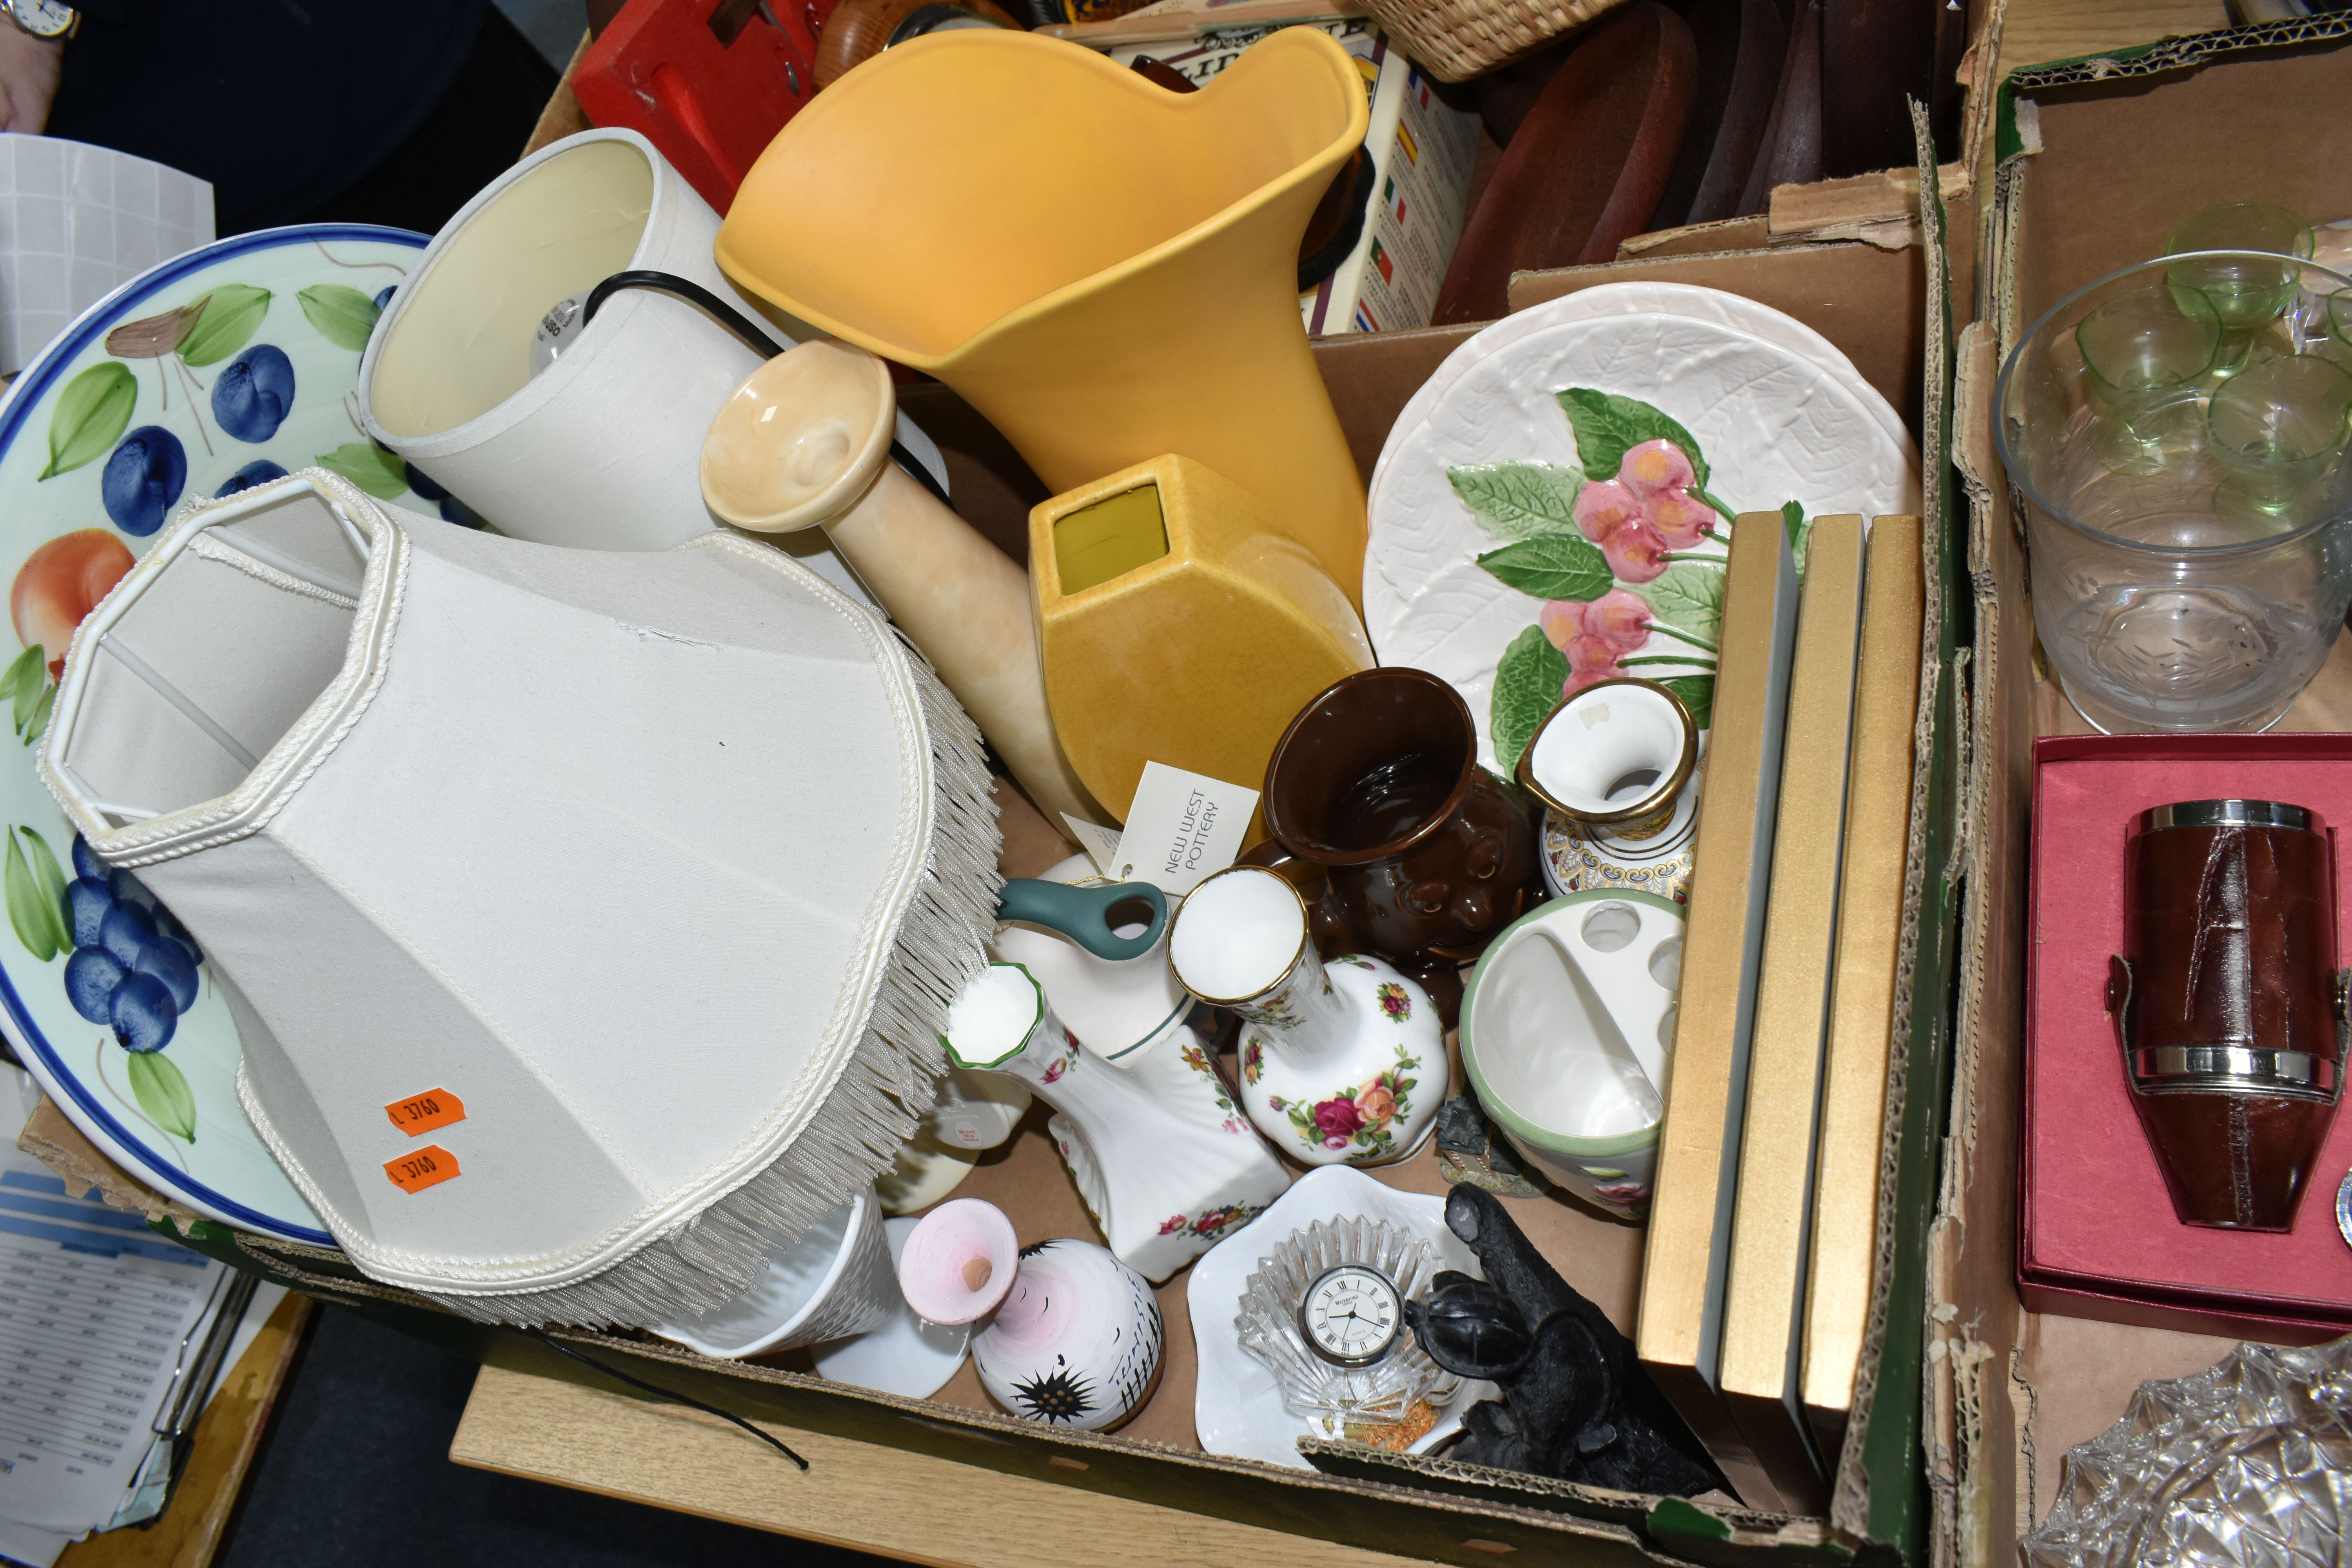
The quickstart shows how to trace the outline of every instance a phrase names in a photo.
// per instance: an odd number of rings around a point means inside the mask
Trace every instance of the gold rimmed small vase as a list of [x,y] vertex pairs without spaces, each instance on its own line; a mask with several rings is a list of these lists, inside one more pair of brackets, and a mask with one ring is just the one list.
[[1675,818],[1677,800],[1697,767],[1700,730],[1685,704],[1671,689],[1654,681],[1626,676],[1598,681],[1565,698],[1543,721],[1519,757],[1516,781],[1550,810],[1589,834],[1638,843],[1666,831]]

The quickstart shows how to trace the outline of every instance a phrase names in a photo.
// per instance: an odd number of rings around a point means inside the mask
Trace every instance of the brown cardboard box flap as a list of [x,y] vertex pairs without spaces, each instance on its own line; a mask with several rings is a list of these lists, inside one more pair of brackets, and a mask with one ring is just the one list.
[[157,1194],[116,1165],[44,1095],[18,1135],[16,1147],[40,1160],[65,1182],[69,1195],[83,1196],[95,1193],[109,1207],[142,1215],[150,1221],[168,1219],[184,1234],[200,1218],[191,1210]]

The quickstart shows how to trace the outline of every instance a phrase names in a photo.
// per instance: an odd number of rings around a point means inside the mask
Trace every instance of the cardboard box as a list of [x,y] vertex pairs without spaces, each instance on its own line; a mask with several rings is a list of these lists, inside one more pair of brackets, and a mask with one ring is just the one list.
[[[933,1401],[905,1401],[823,1382],[789,1356],[782,1366],[715,1362],[646,1339],[570,1332],[560,1336],[645,1378],[740,1413],[1096,1492],[1107,1492],[1374,1550],[1452,1563],[1487,1563],[1498,1546],[1544,1554],[1538,1560],[1649,1562],[1661,1555],[1723,1563],[1818,1551],[1835,1556],[1864,1542],[1918,1562],[1927,1500],[1919,1482],[1919,1258],[1940,1108],[1921,1096],[1894,1120],[1911,1180],[1899,1184],[1913,1220],[1898,1225],[1892,1187],[1881,1228],[1885,1247],[1914,1260],[1878,1316],[1864,1352],[1864,1393],[1838,1469],[1848,1507],[1833,1519],[1800,1519],[1751,1509],[1633,1497],[1340,1445],[1322,1446],[1319,1474],[1208,1456],[1194,1446],[1191,1419],[1194,1363],[1181,1275],[1160,1293],[1171,1339],[1161,1390],[1134,1425],[1111,1436],[1054,1431],[996,1414],[968,1369]],[[261,1242],[209,1223],[162,1218],[204,1249],[500,1367],[583,1377],[535,1336],[467,1323],[412,1296],[363,1280],[337,1253]],[[1367,469],[1403,401],[1469,329],[1321,339],[1316,351],[1361,466]],[[1017,553],[1025,538],[1025,509],[1043,490],[993,433],[941,385],[909,387],[904,405],[947,448],[956,494],[963,513]],[[1630,1330],[1643,1237],[1639,1231],[1555,1197],[1515,1203],[1515,1216],[1579,1286]],[[984,1161],[961,1192],[1003,1204],[1024,1240],[1091,1232],[1088,1218],[1042,1126],[1042,1110],[1008,1147]],[[1927,888],[1907,929],[1921,933],[1915,1007],[1925,1017],[1948,1010],[1947,906]],[[1007,793],[1007,870],[1034,873],[1067,850],[1020,797]],[[1936,864],[1948,858],[1950,710],[1938,708],[1935,829],[1927,840]],[[1406,1188],[1443,1191],[1432,1153],[1381,1174]],[[1913,1081],[1936,1085],[1941,1073],[1923,1066]]]
[[[1926,1346],[1929,1251],[1946,1116],[1961,861],[1954,855],[1963,692],[1955,635],[1959,553],[1947,487],[1936,482],[1948,426],[1948,278],[1943,204],[1916,207],[1916,173],[1776,192],[1773,222],[1747,227],[1760,247],[1787,213],[1828,216],[1834,240],[1791,250],[1734,249],[1688,258],[1686,277],[1777,304],[1822,331],[1914,418],[1929,465],[1923,527],[1927,577],[1914,800],[1918,803],[1901,913],[1895,1061],[1881,1135],[1885,1173],[1874,1226],[1880,1260],[1848,1427],[1823,1517],[1621,1494],[1344,1444],[1311,1444],[1312,1472],[1205,1455],[1190,1429],[1194,1363],[1181,1275],[1160,1293],[1171,1338],[1161,1390],[1137,1422],[1111,1436],[1054,1431],[995,1413],[968,1368],[932,1401],[903,1400],[823,1382],[789,1356],[779,1365],[715,1362],[651,1339],[567,1332],[558,1336],[638,1376],[735,1412],[1069,1488],[1075,1508],[1090,1493],[1129,1498],[1364,1549],[1447,1563],[1482,1565],[1523,1550],[1538,1562],[1758,1563],[1928,1563],[1931,1524],[1948,1515],[1948,1495],[1932,1502],[1923,1471],[1938,1461],[1941,1376]],[[536,1335],[482,1327],[363,1279],[336,1252],[257,1241],[181,1214],[151,1221],[200,1248],[490,1364],[577,1381],[590,1377]],[[1404,400],[1475,327],[1321,337],[1314,348],[1360,468],[1367,475]],[[1017,560],[1026,559],[1026,510],[1046,493],[1000,437],[942,385],[908,386],[903,405],[944,447],[960,510]],[[1515,1203],[1514,1215],[1578,1287],[1631,1331],[1643,1234],[1555,1197]],[[1090,1223],[1042,1126],[1042,1112],[960,1190],[1003,1204],[1024,1240],[1089,1232]],[[1008,796],[1006,869],[1030,874],[1068,851],[1025,802]],[[1575,270],[1566,288],[1651,275],[1680,259],[1659,249],[1654,259]],[[1382,1173],[1407,1189],[1443,1191],[1431,1154]],[[560,90],[533,144],[583,128]],[[118,1172],[105,1173],[132,1207],[154,1202]],[[1882,287],[1830,282],[1860,261]],[[73,1142],[70,1128],[51,1128],[53,1146]],[[1927,182],[1952,189],[1950,168]]]
[[[2087,731],[2039,670],[2027,587],[2025,544],[1991,441],[1992,395],[2000,356],[2043,310],[2098,275],[2158,253],[2173,224],[2208,204],[2255,198],[2286,202],[2319,220],[2352,215],[2352,122],[2339,110],[2352,85],[2352,17],[2338,13],[2210,34],[2012,74],[2000,105],[1998,202],[1988,214],[1984,316],[1961,336],[1954,402],[1955,458],[1968,491],[1966,554],[1970,596],[1969,766],[1959,871],[1967,890],[1960,930],[1956,1078],[1932,1227],[1927,1452],[1939,1560],[1969,1565],[2013,1563],[2017,1539],[2053,1504],[2064,1450],[2113,1425],[2140,1382],[2199,1372],[2226,1354],[2232,1339],[2027,1311],[2015,1290],[2018,1103],[2025,998],[2027,847],[2034,736]],[[2342,643],[2280,729],[2352,730],[2352,643]]]

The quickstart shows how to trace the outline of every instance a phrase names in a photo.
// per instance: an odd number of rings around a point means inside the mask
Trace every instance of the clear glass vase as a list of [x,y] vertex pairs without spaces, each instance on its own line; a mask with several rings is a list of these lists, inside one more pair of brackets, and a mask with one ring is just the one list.
[[[1995,439],[2019,499],[2030,542],[2036,626],[2053,673],[2082,716],[2103,731],[2260,731],[2277,721],[2325,660],[2352,602],[2352,467],[2342,459],[2342,441],[2321,452],[2298,447],[2286,474],[2273,472],[2264,505],[2244,505],[2248,468],[2261,465],[2240,438],[2248,425],[2286,427],[2293,388],[2246,384],[2224,397],[2223,442],[2216,443],[2212,401],[2237,375],[2219,368],[2169,392],[2158,441],[2118,443],[2116,395],[2086,362],[2077,329],[2120,298],[2157,289],[2174,292],[2185,318],[2245,312],[2244,279],[2282,263],[2273,252],[2208,252],[2165,257],[2110,274],[2059,301],[2024,334],[2004,365],[1996,392]],[[2284,318],[2263,329],[2280,335],[2282,354],[2303,354],[2324,345],[2312,329]],[[2298,262],[2308,289],[2352,288],[2352,279]],[[2190,286],[2190,279],[2215,279],[2229,300]]]

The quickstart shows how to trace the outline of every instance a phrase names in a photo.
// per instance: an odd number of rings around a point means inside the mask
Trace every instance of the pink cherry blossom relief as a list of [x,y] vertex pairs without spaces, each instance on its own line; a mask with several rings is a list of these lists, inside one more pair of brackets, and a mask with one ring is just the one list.
[[[1530,624],[1511,639],[1497,661],[1486,718],[1497,767],[1507,773],[1541,721],[1562,699],[1599,681],[1632,675],[1656,680],[1673,689],[1706,726],[1710,716],[1732,510],[1708,488],[1722,481],[1711,473],[1697,442],[1673,415],[1651,404],[1591,388],[1567,388],[1554,395],[1573,433],[1579,464],[1510,462],[1447,469],[1453,489],[1497,547],[1477,554],[1477,564],[1492,577],[1530,597]],[[1802,510],[1792,501],[1785,510],[1793,542],[1801,536]]]

